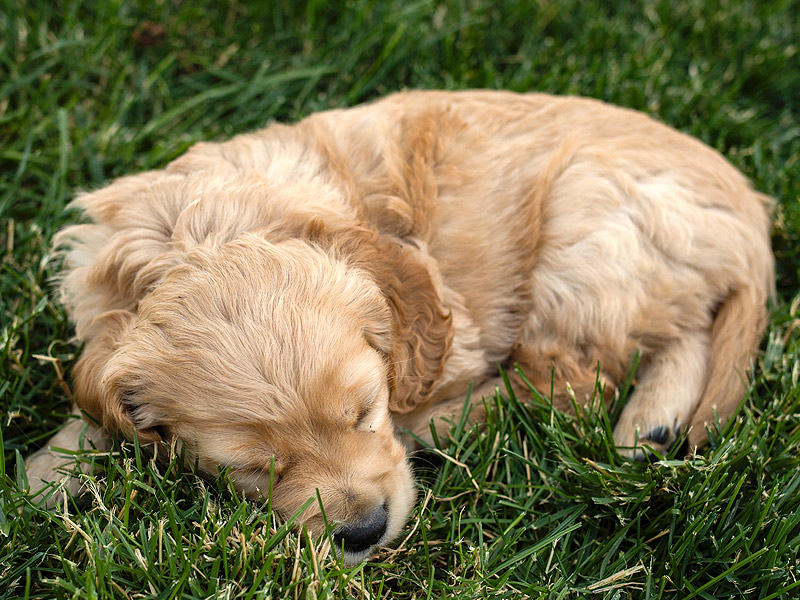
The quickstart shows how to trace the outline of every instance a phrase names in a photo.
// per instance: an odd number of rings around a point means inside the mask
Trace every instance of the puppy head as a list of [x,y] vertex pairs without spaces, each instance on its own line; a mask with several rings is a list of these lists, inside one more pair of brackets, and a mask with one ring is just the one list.
[[[404,447],[396,438],[390,414],[390,394],[408,393],[400,378],[428,381],[435,376],[413,377],[395,363],[398,349],[417,346],[398,324],[410,315],[397,315],[399,300],[388,300],[375,275],[342,258],[362,244],[339,244],[333,253],[310,242],[290,239],[271,244],[256,234],[245,234],[218,247],[211,243],[194,248],[168,270],[157,286],[138,302],[136,313],[116,309],[101,316],[100,334],[89,340],[75,371],[76,397],[83,408],[102,421],[106,429],[154,441],[179,438],[204,472],[215,474],[220,467],[229,469],[233,481],[250,499],[268,495],[273,468],[272,505],[282,516],[290,516],[319,491],[328,523],[336,523],[334,542],[344,545],[346,561],[361,560],[377,544],[387,543],[398,534],[414,500],[414,486]],[[300,518],[313,533],[323,530],[323,517],[314,502]],[[442,358],[443,351],[424,353]]]

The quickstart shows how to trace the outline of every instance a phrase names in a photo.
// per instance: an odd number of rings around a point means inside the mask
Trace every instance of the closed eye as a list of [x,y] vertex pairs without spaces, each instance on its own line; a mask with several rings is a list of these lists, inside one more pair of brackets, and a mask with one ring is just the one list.
[[353,428],[358,428],[364,425],[376,405],[381,403],[382,394],[384,394],[384,388],[379,382],[371,391],[364,396],[365,400],[360,405],[356,414],[356,420]]
[[358,413],[357,412],[356,421],[354,427],[357,428],[362,425],[371,412],[372,406],[372,402],[361,406]]

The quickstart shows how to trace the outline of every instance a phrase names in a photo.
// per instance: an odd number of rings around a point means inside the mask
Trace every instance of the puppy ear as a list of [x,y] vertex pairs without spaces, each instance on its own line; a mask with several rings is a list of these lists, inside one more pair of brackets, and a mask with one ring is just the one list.
[[140,441],[160,441],[163,437],[163,430],[156,424],[148,421],[142,414],[141,406],[137,401],[137,385],[132,381],[125,382],[125,370],[115,363],[120,360],[118,352],[136,318],[130,311],[117,310],[107,312],[95,318],[92,328],[96,333],[86,344],[73,370],[74,398],[77,405],[110,433],[121,433],[130,438],[135,428]]
[[137,303],[176,260],[170,244],[173,228],[186,200],[180,193],[170,194],[164,186],[182,177],[157,171],[151,171],[118,179],[102,189],[79,196],[71,205],[82,210],[92,222],[68,226],[55,235],[53,245],[64,260],[57,278],[61,299],[76,327],[79,339],[90,340],[94,334],[93,324],[99,315],[114,310],[135,311]]
[[378,234],[365,229],[358,228],[340,233],[342,237],[336,245],[346,260],[367,272],[379,286],[387,302],[392,315],[392,330],[388,338],[377,329],[371,333],[367,331],[369,342],[386,354],[390,367],[390,409],[396,413],[408,413],[427,398],[440,374],[452,342],[452,315],[443,306],[428,272],[410,251],[391,241],[380,240]]

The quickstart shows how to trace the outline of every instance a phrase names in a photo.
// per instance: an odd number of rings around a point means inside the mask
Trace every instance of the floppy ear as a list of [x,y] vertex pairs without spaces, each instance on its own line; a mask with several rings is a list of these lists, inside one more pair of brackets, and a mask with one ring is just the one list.
[[386,354],[390,367],[390,410],[396,413],[408,413],[426,399],[441,372],[452,342],[452,315],[443,306],[428,272],[409,250],[390,240],[382,240],[375,232],[362,228],[353,228],[335,233],[334,248],[344,259],[367,272],[378,285],[387,301],[393,321],[389,340],[378,331],[373,332],[371,344]]
[[162,184],[181,179],[179,175],[169,175],[159,171],[151,171],[117,179],[102,189],[79,196],[71,205],[81,209],[93,222],[68,226],[54,237],[53,245],[64,259],[57,278],[61,300],[75,325],[78,338],[89,341],[94,335],[97,316],[109,311],[120,310],[135,311],[137,302],[175,261],[170,242],[175,223],[186,201],[183,195],[166,193]]
[[143,441],[161,441],[164,433],[156,424],[147,422],[141,413],[141,408],[136,402],[136,386],[131,382],[125,384],[121,369],[114,369],[114,361],[119,360],[117,353],[136,318],[132,312],[121,310],[107,312],[95,318],[92,328],[96,333],[87,343],[73,370],[74,392],[74,399],[77,405],[97,422],[109,433],[121,433],[130,439],[135,428],[139,439]]

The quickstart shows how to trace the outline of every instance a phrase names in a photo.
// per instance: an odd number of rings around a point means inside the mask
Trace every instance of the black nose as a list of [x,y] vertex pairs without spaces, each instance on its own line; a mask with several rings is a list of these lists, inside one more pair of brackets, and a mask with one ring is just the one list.
[[367,550],[381,539],[386,531],[387,523],[387,504],[385,503],[376,508],[360,520],[353,523],[340,525],[332,535],[337,548],[344,548],[345,552],[358,553]]

